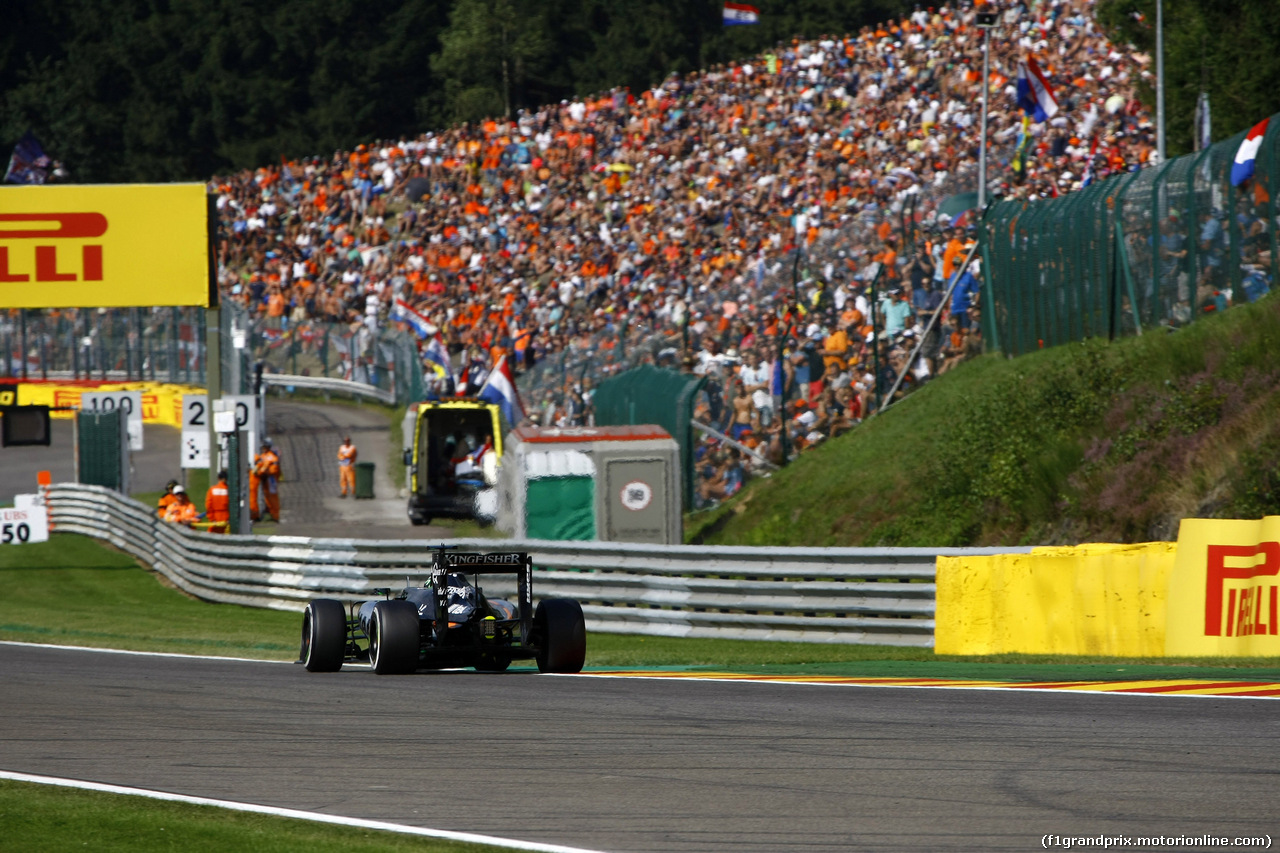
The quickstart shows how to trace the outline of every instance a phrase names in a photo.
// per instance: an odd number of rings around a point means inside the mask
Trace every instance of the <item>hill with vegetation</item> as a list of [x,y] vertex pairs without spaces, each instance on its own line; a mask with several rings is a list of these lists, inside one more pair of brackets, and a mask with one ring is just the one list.
[[757,479],[726,505],[687,518],[686,535],[690,541],[720,544],[838,546],[966,546],[1174,540],[1183,517],[1255,518],[1280,511],[1280,299],[1274,295],[1171,332],[1157,331],[1111,343],[1097,340],[1050,349],[1016,359],[987,354],[935,379],[886,412],[801,457],[768,479]]

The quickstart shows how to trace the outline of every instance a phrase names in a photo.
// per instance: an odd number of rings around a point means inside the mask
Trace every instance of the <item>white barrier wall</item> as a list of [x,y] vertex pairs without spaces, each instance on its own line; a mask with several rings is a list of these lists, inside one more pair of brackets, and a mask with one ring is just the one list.
[[[974,556],[1025,551],[1030,549],[825,548],[759,548],[716,546],[658,546],[623,543],[458,539],[448,543],[466,549],[527,551],[534,556],[534,597],[572,597],[582,603],[589,630],[610,633],[931,647],[934,633],[935,565],[938,556]],[[181,589],[204,600],[300,611],[310,598],[329,597],[352,601],[372,597],[372,589],[425,582],[432,542],[211,535],[160,522],[146,506],[101,487],[60,484],[49,488],[50,519],[57,531],[78,533],[109,541],[159,571]],[[514,592],[486,578],[485,593],[501,597]]]

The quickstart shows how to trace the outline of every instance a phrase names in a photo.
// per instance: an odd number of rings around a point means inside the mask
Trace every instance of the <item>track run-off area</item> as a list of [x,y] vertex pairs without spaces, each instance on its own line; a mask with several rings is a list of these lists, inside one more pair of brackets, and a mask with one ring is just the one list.
[[332,822],[359,821],[531,845],[609,851],[1025,850],[1040,847],[1045,836],[1274,836],[1280,789],[1280,719],[1263,696],[1150,694],[1103,683],[1089,685],[1107,692],[1076,692],[1078,686],[908,679],[740,676],[724,673],[590,672],[577,676],[440,672],[384,678],[357,667],[334,674],[311,674],[295,664],[129,653],[0,643],[0,770],[318,815]]

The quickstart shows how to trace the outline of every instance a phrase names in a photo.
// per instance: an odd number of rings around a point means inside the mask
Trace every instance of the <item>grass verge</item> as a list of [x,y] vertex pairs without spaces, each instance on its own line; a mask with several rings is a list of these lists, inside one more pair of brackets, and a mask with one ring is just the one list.
[[84,536],[54,533],[48,542],[0,549],[0,585],[5,591],[0,603],[0,639],[133,650],[293,660],[298,650],[299,619],[295,614],[197,601],[161,583],[158,575],[140,567],[133,558]]
[[[0,581],[6,594],[0,601],[0,639],[134,650],[284,660],[297,658],[301,617],[295,613],[200,602],[164,585],[157,574],[142,568],[129,556],[86,537],[56,533],[48,542],[0,549]],[[588,641],[588,669],[675,668],[781,674],[965,678],[1003,680],[1089,680],[1196,677],[1247,680],[1280,680],[1280,666],[1271,658],[1128,659],[1010,655],[980,657],[938,656],[929,649],[895,647],[675,638],[593,633]]]
[[375,830],[334,826],[297,819],[239,812],[214,807],[159,801],[147,798],[0,780],[0,820],[5,839],[0,847],[34,853],[58,853],[75,848],[93,849],[96,853],[135,853],[139,851],[169,851],[214,850],[226,853],[390,853],[394,851],[417,851],[421,853],[488,853],[502,848],[403,835]]

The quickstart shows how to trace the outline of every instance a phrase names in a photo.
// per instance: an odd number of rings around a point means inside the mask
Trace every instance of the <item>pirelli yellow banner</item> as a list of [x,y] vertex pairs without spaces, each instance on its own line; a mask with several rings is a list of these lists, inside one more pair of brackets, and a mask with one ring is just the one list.
[[209,306],[211,294],[209,208],[204,184],[166,184],[162,185],[54,185],[0,187],[0,308],[117,307],[150,306]]
[[1258,520],[1224,520],[1184,519],[1181,523],[1175,563],[1169,586],[1166,655],[1280,656],[1280,517],[1271,516]]
[[1067,548],[1036,548],[1030,554],[938,558],[935,651],[940,654],[990,654],[1011,653],[1189,657],[1280,657],[1280,515],[1256,520],[1183,519],[1177,543],[1148,543],[1136,545],[1084,545]]

